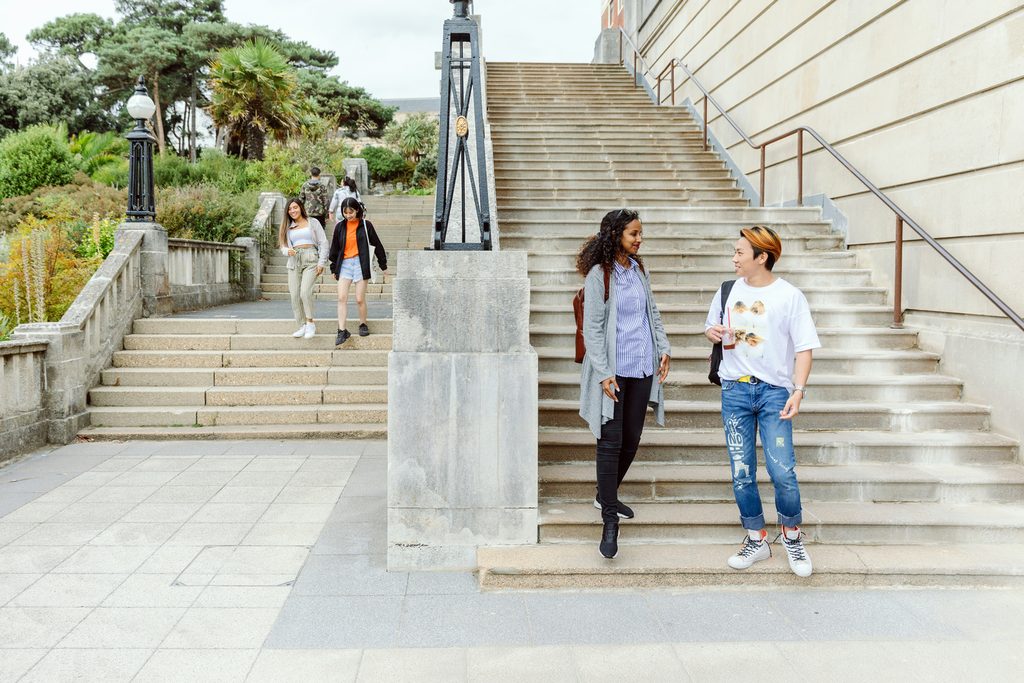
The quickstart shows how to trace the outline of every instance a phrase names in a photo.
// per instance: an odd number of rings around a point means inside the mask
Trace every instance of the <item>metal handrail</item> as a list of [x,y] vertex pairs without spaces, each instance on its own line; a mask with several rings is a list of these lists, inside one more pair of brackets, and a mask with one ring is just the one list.
[[[760,207],[765,205],[766,150],[769,145],[797,135],[797,205],[803,206],[803,180],[804,134],[810,135],[865,187],[896,215],[894,270],[894,292],[893,327],[903,327],[902,294],[903,248],[903,227],[907,225],[977,289],[1011,321],[1024,331],[1024,319],[1001,299],[983,282],[943,247],[908,214],[874,184],[816,131],[812,128],[802,125],[759,144],[755,143],[716,100],[686,65],[672,57],[668,66],[659,74],[656,89],[658,93],[658,106],[662,105],[660,93],[661,82],[666,76],[666,72],[670,73],[672,91],[671,102],[675,105],[675,68],[681,68],[686,76],[703,94],[703,123],[704,149],[708,150],[708,101],[712,104],[740,137],[752,148],[760,151]],[[621,45],[624,37],[634,51],[634,65],[638,56],[643,60],[636,45],[620,27],[620,58],[625,67]]]

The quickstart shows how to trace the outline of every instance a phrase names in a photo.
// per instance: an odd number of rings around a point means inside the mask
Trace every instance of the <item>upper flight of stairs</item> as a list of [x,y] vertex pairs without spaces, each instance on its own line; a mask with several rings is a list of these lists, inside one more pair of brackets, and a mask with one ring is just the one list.
[[[340,350],[334,347],[336,324],[333,318],[317,321],[317,334],[309,340],[291,338],[296,323],[290,319],[191,318],[137,319],[121,350],[114,354],[112,367],[102,371],[101,384],[89,393],[90,427],[80,434],[95,439],[330,438],[386,438],[387,406],[387,356],[392,344],[390,315],[369,319],[370,337],[353,336]],[[391,283],[399,249],[421,249],[431,237],[433,197],[370,197],[368,211],[390,256],[389,274],[383,283],[369,285],[367,301],[391,304]],[[285,258],[274,256],[264,271],[263,282],[265,299],[288,299]],[[320,299],[336,300],[334,280],[327,275],[332,284],[320,284]],[[279,308],[282,316],[291,314],[285,300],[265,304]]]
[[[787,568],[783,552],[741,574],[724,565],[741,539],[721,425],[719,389],[706,381],[709,346],[701,333],[709,304],[722,280],[731,279],[730,256],[740,229],[756,222],[771,225],[783,237],[784,253],[775,272],[804,290],[811,306],[824,348],[815,352],[809,393],[794,426],[807,536],[815,570],[811,584],[891,584],[1004,583],[1024,580],[1024,470],[1018,463],[1016,442],[989,431],[989,408],[961,400],[962,381],[939,373],[939,357],[918,348],[916,332],[888,328],[891,312],[887,290],[873,286],[871,275],[816,208],[750,208],[720,158],[702,149],[699,127],[682,108],[656,107],[617,66],[489,63],[487,84],[502,248],[528,250],[531,283],[531,339],[540,360],[540,542],[537,546],[481,549],[478,558],[483,587],[588,587],[799,582]],[[635,509],[637,518],[621,523],[619,558],[609,562],[599,556],[600,514],[594,507],[594,438],[578,416],[579,366],[572,361],[574,327],[570,301],[582,282],[573,265],[581,241],[595,233],[604,212],[625,206],[639,210],[644,227],[643,257],[673,350],[672,372],[666,387],[667,426],[661,430],[649,419],[636,461],[619,493]],[[773,497],[762,462],[759,471],[766,516],[774,522]]]
[[[367,217],[373,224],[389,257],[389,271],[379,282],[367,284],[366,300],[391,302],[392,286],[397,262],[396,251],[410,249],[419,250],[429,245],[432,238],[434,196],[415,196],[391,195],[387,196],[368,196],[363,199],[367,209]],[[272,300],[289,300],[286,257],[273,255],[266,266],[261,281],[263,297]],[[329,274],[325,272],[314,289],[316,299],[335,301],[337,294],[337,283]],[[334,226],[326,226],[327,237],[330,241]],[[350,293],[350,300],[354,301],[354,295]]]

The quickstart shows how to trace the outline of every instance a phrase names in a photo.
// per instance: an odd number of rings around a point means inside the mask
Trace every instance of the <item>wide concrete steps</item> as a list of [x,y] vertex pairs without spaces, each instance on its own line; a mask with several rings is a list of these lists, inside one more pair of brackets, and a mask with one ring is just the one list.
[[[778,267],[776,274],[802,289],[806,287],[818,286],[827,281],[831,286],[871,286],[871,270],[860,268],[786,268]],[[648,267],[647,271],[652,281],[662,285],[685,285],[711,287],[718,287],[726,280],[735,279],[735,275],[724,271],[719,267],[689,268],[685,270],[674,268],[660,268]],[[533,268],[528,271],[531,283],[538,285],[568,285],[582,287],[583,279],[577,272],[566,267],[549,269]]]
[[[807,286],[803,291],[812,309],[831,306],[884,305],[888,297],[888,290],[880,287],[862,286]],[[674,307],[700,304],[705,307],[705,312],[719,290],[719,285],[709,286],[651,284],[651,288],[660,310],[671,311]],[[564,306],[566,301],[571,302],[581,285],[554,285],[532,285],[531,303],[540,306]]]
[[[990,410],[988,406],[967,403],[942,401],[890,402],[831,401],[821,403],[808,401],[800,406],[799,427],[804,430],[877,430],[899,432],[915,432],[939,430],[952,431],[980,431],[989,429]],[[665,426],[671,428],[709,429],[722,426],[721,401],[699,401],[665,400]],[[542,425],[570,427],[580,424],[579,400],[557,399],[539,400],[540,421]],[[649,412],[646,423],[648,427],[655,427],[653,412]]]
[[104,370],[101,375],[101,385],[109,387],[245,387],[278,385],[291,386],[337,385],[360,386],[387,386],[387,367],[336,366],[322,367],[236,367],[216,368],[194,367],[177,367],[173,373],[168,373],[166,368],[128,367],[114,367]]
[[[1015,465],[993,466],[858,463],[833,465],[797,465],[802,502],[930,502],[959,503],[982,502],[1018,503],[1024,499],[1024,468]],[[619,490],[619,499],[628,504],[679,503],[730,503],[734,501],[728,465],[688,465],[644,462],[634,464]],[[544,464],[539,469],[540,496],[550,505],[565,503],[591,503],[595,494],[595,466],[593,462]],[[761,462],[759,487],[763,500],[772,500],[774,496]]]
[[[132,334],[124,337],[124,350],[129,351],[148,351],[227,350],[263,351],[321,350],[334,348],[336,329],[327,334],[319,333],[309,339],[296,339],[288,335],[239,334],[231,335],[208,334],[202,335],[176,334]],[[367,337],[352,336],[345,344],[345,349],[366,350],[375,349],[390,350],[392,343],[391,334],[372,334]]]
[[262,384],[255,386],[250,385],[148,386],[100,386],[89,391],[89,400],[93,407],[173,406],[205,406],[228,407],[261,406],[308,406],[313,405],[387,403],[387,385],[356,384],[305,385],[300,384]]
[[[817,332],[823,346],[828,349],[897,350],[917,349],[917,334],[914,330],[869,327],[857,328],[828,328],[818,327]],[[552,325],[532,325],[530,329],[531,340],[536,346],[547,347],[556,346],[575,335],[575,326],[571,317],[566,317],[562,324]],[[665,327],[674,349],[691,348],[704,349],[706,353],[710,353],[709,345],[702,331],[702,326],[697,329],[671,325]],[[579,372],[564,375],[579,380]],[[680,373],[674,370],[670,376],[670,381]],[[819,384],[816,373],[815,384]]]
[[272,405],[226,405],[216,406],[168,405],[137,407],[90,406],[91,426],[119,427],[202,426],[221,426],[303,424],[336,424],[345,423],[356,424],[371,423],[384,424],[387,420],[387,403],[361,404],[356,403]]
[[810,543],[806,546],[814,564],[814,573],[809,578],[799,578],[789,570],[784,551],[778,543],[773,544],[773,557],[741,572],[728,567],[725,560],[738,549],[739,543],[698,543],[676,544],[622,543],[615,559],[607,560],[598,553],[596,535],[590,544],[554,544],[482,548],[478,550],[479,582],[484,590],[673,588],[713,586],[802,587],[831,586],[854,587],[891,586],[923,587],[936,586],[1020,586],[1024,581],[1024,546],[1002,542],[925,545],[915,544],[894,544],[826,545]]
[[339,424],[304,424],[230,425],[207,426],[203,425],[147,427],[90,427],[78,433],[81,438],[98,441],[151,440],[213,440],[218,439],[235,440],[250,439],[273,440],[308,439],[363,440],[379,440],[387,438],[386,423]]
[[[129,351],[114,352],[112,368],[160,368],[169,369],[192,368],[235,368],[247,370],[255,368],[318,368],[328,366],[359,368],[368,367],[386,367],[389,348],[361,350],[351,344],[359,344],[357,335],[351,339],[340,349],[335,350],[325,349],[324,339],[296,340],[295,349],[266,350],[206,351],[182,350]],[[311,343],[319,344],[319,348],[311,347]],[[329,344],[333,344],[333,335],[331,335]]]
[[[993,503],[952,503],[878,502],[804,502],[801,528],[810,540],[819,544],[841,544],[1014,543],[1024,543],[1024,505]],[[633,506],[636,517],[621,524],[619,544],[662,542],[683,543],[728,543],[742,536],[735,502],[724,503],[639,503]],[[540,541],[552,543],[585,543],[595,547],[601,531],[601,514],[589,503],[544,503],[540,511]],[[765,516],[768,526],[777,526],[773,506],[765,505]]]
[[[690,253],[696,252],[717,254],[724,259],[730,259],[739,230],[732,235],[724,235],[720,237],[692,234],[659,235],[654,246],[659,252]],[[503,248],[513,250],[562,252],[566,254],[567,260],[575,257],[585,240],[590,238],[593,234],[581,236],[543,236],[518,232],[507,233],[503,230],[501,236]],[[787,256],[796,253],[833,251],[843,246],[845,241],[841,235],[818,234],[792,237],[786,242]],[[647,250],[642,246],[640,255],[646,262]]]
[[[813,402],[823,404],[834,401],[871,401],[908,402],[959,401],[963,384],[957,378],[933,374],[924,374],[896,376],[887,374],[850,376],[842,374],[815,373],[813,388]],[[688,373],[672,372],[664,384],[665,397],[669,400],[714,402],[720,400],[721,389],[708,381],[707,372]],[[579,398],[579,373],[540,373],[539,399],[575,400]]]
[[[1011,464],[1016,462],[1018,444],[1009,438],[986,431],[939,431],[907,432],[864,430],[838,430],[834,427],[811,431],[798,421],[794,443],[797,461],[800,465],[871,463],[894,464],[966,465],[973,464],[988,465]],[[721,465],[727,458],[723,430],[720,424],[708,428],[646,429],[640,446],[639,461],[703,465]],[[578,424],[567,427],[542,426],[538,432],[540,458],[543,463],[592,462],[595,456],[595,438],[591,432]]]

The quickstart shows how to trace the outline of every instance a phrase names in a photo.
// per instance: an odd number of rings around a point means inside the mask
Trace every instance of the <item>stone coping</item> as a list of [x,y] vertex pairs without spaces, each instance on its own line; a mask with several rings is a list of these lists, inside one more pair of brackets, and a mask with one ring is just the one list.
[[44,340],[22,339],[0,342],[0,356],[5,356],[41,352],[45,352],[49,346],[49,342]]

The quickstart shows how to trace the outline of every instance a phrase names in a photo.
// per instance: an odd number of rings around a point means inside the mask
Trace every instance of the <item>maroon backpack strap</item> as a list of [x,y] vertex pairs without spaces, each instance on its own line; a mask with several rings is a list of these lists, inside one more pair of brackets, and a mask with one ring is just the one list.
[[607,303],[609,296],[610,274],[609,269],[605,268],[604,271],[604,299]]

